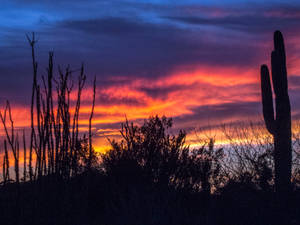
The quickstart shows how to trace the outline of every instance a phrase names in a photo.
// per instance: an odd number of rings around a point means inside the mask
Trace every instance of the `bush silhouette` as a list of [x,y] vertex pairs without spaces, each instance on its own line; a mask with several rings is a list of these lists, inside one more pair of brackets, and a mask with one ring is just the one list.
[[180,129],[177,135],[170,135],[170,129],[172,126],[172,120],[165,117],[160,118],[157,116],[147,119],[141,127],[127,121],[122,126],[121,134],[123,138],[120,142],[111,141],[112,150],[102,156],[103,164],[104,169],[108,175],[117,177],[126,175],[128,180],[135,172],[134,179],[139,179],[139,177],[145,181],[153,183],[162,188],[166,188],[171,185],[176,188],[194,190],[192,189],[200,190],[201,188],[209,193],[212,176],[215,178],[219,175],[220,165],[216,162],[223,156],[221,148],[214,153],[213,140],[209,141],[209,147],[204,146],[198,149],[191,150],[185,143],[186,133]]

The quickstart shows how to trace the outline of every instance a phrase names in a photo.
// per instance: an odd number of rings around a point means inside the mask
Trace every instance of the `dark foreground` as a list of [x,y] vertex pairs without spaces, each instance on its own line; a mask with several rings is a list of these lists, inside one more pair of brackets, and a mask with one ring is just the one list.
[[184,189],[176,189],[169,186],[165,186],[152,183],[137,177],[135,172],[117,177],[108,176],[99,172],[92,172],[88,174],[83,174],[68,181],[61,181],[53,177],[46,177],[32,183],[22,183],[18,188],[16,184],[7,185],[0,189],[0,220],[2,225],[18,224],[29,225],[60,224],[65,225],[70,224],[74,225],[97,224],[124,225],[150,225],[159,224],[163,225],[174,224],[182,225],[205,224],[243,225],[252,224],[300,224],[300,190],[294,190],[290,195],[285,207],[283,203],[278,204],[276,197],[271,191],[259,190],[250,183],[242,182],[231,182],[214,194],[209,196],[202,191],[198,192]]

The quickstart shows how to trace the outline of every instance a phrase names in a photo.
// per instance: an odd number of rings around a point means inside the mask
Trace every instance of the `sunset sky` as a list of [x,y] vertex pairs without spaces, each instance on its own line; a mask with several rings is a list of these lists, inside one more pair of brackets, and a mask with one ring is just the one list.
[[[25,35],[34,31],[38,39],[37,50],[37,59],[39,63],[39,76],[46,74],[47,58],[48,51],[54,51],[56,67],[69,65],[76,70],[84,63],[88,80],[83,96],[82,113],[87,115],[90,111],[92,77],[97,76],[97,94],[93,130],[96,135],[95,144],[99,150],[105,143],[105,137],[117,137],[118,130],[126,115],[129,120],[139,122],[153,114],[173,116],[176,129],[184,129],[191,133],[196,128],[243,120],[256,120],[261,118],[259,73],[261,63],[270,64],[270,54],[273,48],[273,31],[280,29],[285,37],[292,113],[294,119],[300,118],[300,41],[300,1],[272,1],[204,0],[200,1],[154,0],[100,0],[61,0],[54,3],[50,0],[1,0],[0,16],[0,103],[3,107],[6,99],[11,101],[15,122],[20,127],[29,125],[29,109],[32,79],[31,54]],[[87,125],[86,117],[82,116],[82,127]]]

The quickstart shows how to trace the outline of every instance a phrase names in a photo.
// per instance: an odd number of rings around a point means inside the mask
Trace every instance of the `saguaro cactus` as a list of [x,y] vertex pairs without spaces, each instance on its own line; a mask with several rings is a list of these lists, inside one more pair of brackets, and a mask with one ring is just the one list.
[[275,188],[276,192],[283,193],[288,191],[290,187],[291,177],[291,160],[292,156],[291,141],[291,115],[290,102],[288,92],[286,61],[285,50],[283,37],[280,31],[276,31],[274,34],[274,49],[271,55],[272,78],[273,88],[275,95],[275,108],[276,112],[274,116],[272,87],[271,86],[269,71],[266,65],[261,65],[261,87],[263,111],[264,120],[268,131],[274,136],[274,149],[275,171]]

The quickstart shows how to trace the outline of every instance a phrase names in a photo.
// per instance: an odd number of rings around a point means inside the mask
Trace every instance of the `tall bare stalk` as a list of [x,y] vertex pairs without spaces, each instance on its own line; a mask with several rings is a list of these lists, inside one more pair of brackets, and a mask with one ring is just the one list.
[[[6,138],[9,144],[13,154],[14,160],[14,166],[16,181],[18,185],[19,183],[19,152],[18,135],[16,139],[15,134],[14,123],[12,119],[11,108],[9,103],[7,100],[6,105],[3,115],[0,111],[0,118],[3,125],[6,136]],[[10,132],[8,131],[9,127],[7,125],[7,111],[10,125]]]
[[[24,167],[22,179],[25,183],[27,174],[29,174],[29,180],[33,181],[42,176],[53,175],[60,176],[67,179],[74,175],[78,174],[80,168],[90,168],[93,154],[92,143],[91,125],[94,111],[96,86],[96,77],[94,81],[92,109],[89,120],[89,142],[90,148],[86,152],[87,141],[85,135],[81,136],[79,130],[79,119],[81,100],[81,95],[85,84],[86,78],[83,65],[81,66],[78,78],[77,97],[74,101],[71,97],[73,89],[72,74],[78,71],[73,71],[68,67],[64,70],[58,67],[58,77],[55,78],[54,73],[53,52],[49,53],[47,76],[42,76],[40,85],[37,76],[37,65],[35,53],[35,46],[37,42],[34,33],[31,37],[27,36],[31,49],[31,54],[33,70],[33,76],[31,102],[30,112],[31,128],[29,151],[28,171],[27,168],[27,151],[25,130],[23,130],[23,137],[21,145],[23,144]],[[9,181],[9,148],[11,149],[14,159],[15,177],[18,184],[20,180],[19,169],[20,146],[18,134],[15,131],[9,102],[7,102],[3,115],[0,111],[0,116],[6,135],[6,140],[4,141],[5,149],[2,166],[4,183]]]
[[26,165],[27,161],[27,152],[26,143],[25,134],[25,130],[23,130],[23,153],[24,161],[23,168],[24,166],[23,171],[23,179],[24,183],[26,181],[27,171],[27,163]]
[[91,128],[92,124],[92,120],[94,112],[95,101],[96,89],[96,77],[94,78],[93,87],[93,95],[92,108],[89,120],[89,152],[88,165],[88,169],[92,168],[91,167],[92,160],[93,154],[92,156],[93,151],[92,146],[92,133]]

